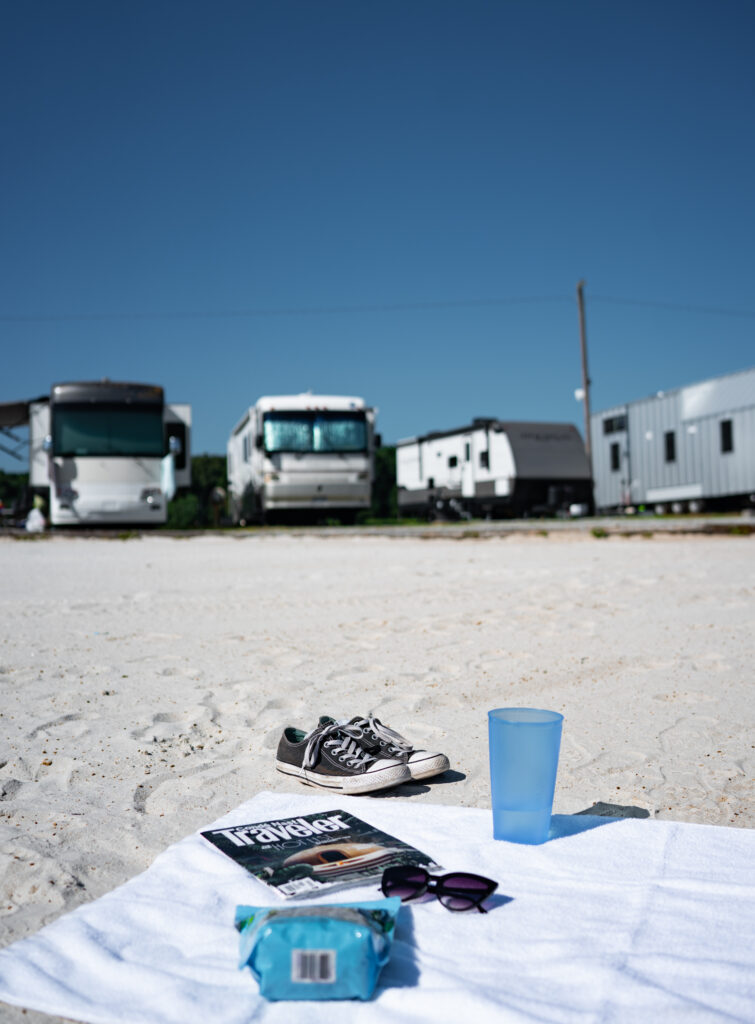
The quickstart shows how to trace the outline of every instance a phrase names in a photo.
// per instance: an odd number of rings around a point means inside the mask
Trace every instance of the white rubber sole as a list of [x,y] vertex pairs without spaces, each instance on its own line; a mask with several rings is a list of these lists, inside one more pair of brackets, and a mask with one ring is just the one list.
[[352,776],[328,776],[276,760],[276,768],[281,773],[290,776],[307,785],[352,795],[357,795],[393,787],[411,779],[412,775],[408,766],[399,764],[373,772]]
[[450,766],[449,758],[444,754],[434,754],[422,759],[418,759],[414,762],[410,760],[407,765],[411,775],[412,780],[416,781],[436,775],[448,770]]

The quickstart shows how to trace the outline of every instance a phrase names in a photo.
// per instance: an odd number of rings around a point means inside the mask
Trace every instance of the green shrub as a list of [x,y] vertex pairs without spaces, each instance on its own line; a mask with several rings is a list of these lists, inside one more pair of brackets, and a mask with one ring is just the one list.
[[179,496],[169,503],[166,527],[172,529],[189,529],[196,528],[199,524],[200,506],[199,499],[195,494],[190,493]]

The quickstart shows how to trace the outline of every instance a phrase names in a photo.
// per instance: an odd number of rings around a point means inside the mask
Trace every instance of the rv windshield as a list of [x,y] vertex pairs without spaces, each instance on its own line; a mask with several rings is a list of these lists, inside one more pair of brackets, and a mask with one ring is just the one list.
[[330,453],[363,452],[368,448],[365,412],[269,412],[264,415],[264,446],[267,453],[284,452]]
[[52,419],[53,453],[59,456],[104,456],[161,457],[164,453],[162,410],[159,406],[98,404],[81,406],[67,403],[53,406]]

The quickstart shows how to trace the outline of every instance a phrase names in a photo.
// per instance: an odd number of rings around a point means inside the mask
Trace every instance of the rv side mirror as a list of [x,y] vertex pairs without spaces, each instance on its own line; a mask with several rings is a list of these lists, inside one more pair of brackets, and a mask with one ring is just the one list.
[[382,436],[379,432],[374,435],[374,445],[376,449],[382,447]]
[[52,436],[48,434],[45,437],[42,443],[42,447],[43,451],[49,454],[52,452],[53,447],[52,440]]
[[263,435],[259,434],[255,436],[255,441],[254,443],[256,448],[260,450],[263,448]]
[[168,445],[169,453],[176,455],[182,454],[182,444],[180,438],[174,435],[171,435],[168,440]]

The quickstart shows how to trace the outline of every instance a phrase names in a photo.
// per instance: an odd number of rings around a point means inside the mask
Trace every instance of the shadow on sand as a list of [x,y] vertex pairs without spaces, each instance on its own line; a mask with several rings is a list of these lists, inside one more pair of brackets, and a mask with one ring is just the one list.
[[383,790],[365,794],[366,797],[378,798],[382,799],[394,797],[400,797],[405,798],[430,792],[432,788],[462,781],[466,778],[466,774],[450,769],[426,782],[420,781],[415,782],[411,781],[404,782],[397,786],[387,790]]

